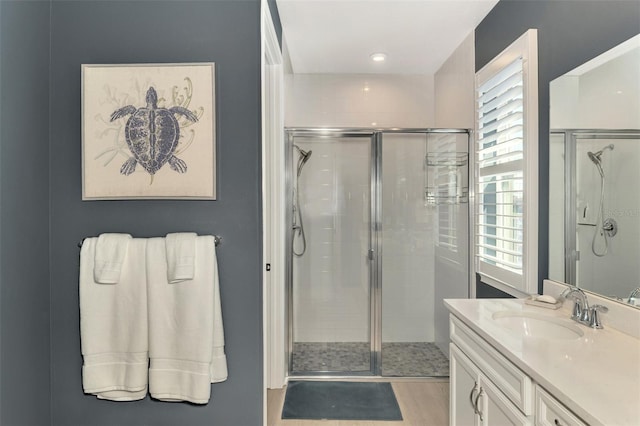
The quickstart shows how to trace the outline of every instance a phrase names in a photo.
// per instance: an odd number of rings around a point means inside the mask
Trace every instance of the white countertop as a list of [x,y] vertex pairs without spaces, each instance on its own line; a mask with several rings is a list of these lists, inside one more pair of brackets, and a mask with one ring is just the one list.
[[[524,304],[523,299],[446,299],[444,303],[453,314],[470,327],[534,380],[590,425],[624,426],[640,426],[640,340],[608,327],[598,331],[569,320],[570,313],[568,304],[557,310],[545,309]],[[533,312],[564,320],[584,331],[584,336],[574,340],[554,340],[517,335],[501,326],[492,319],[492,313],[505,310]]]

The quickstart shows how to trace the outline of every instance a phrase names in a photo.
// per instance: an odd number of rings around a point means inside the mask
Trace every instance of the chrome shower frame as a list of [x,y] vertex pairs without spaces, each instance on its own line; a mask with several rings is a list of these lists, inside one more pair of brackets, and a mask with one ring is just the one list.
[[[360,380],[375,380],[381,378],[382,356],[382,248],[382,198],[381,194],[382,142],[384,134],[435,134],[440,133],[467,134],[467,150],[471,156],[472,131],[468,129],[406,128],[357,128],[287,127],[284,132],[287,136],[285,171],[287,206],[291,206],[293,201],[292,189],[293,181],[293,146],[296,137],[313,137],[327,140],[350,137],[369,138],[371,142],[370,181],[370,225],[369,230],[370,316],[369,320],[370,362],[370,370],[362,372],[309,371],[293,372],[293,262],[292,227],[293,213],[291,208],[286,209],[286,275],[286,303],[287,345],[286,349],[287,369],[287,376],[299,379],[319,379],[338,380],[356,377]],[[469,234],[472,226],[472,209],[470,200],[469,207]],[[473,253],[473,238],[469,238],[469,253]],[[410,377],[403,380],[424,380],[424,377]],[[473,173],[469,173],[470,184],[469,188],[473,187]],[[470,260],[466,269],[470,268]]]
[[577,247],[577,201],[575,195],[577,190],[576,167],[577,144],[579,140],[610,139],[640,139],[640,129],[618,129],[614,130],[602,129],[552,129],[549,134],[563,135],[564,143],[564,219],[564,256],[565,282],[571,285],[576,285],[577,277],[577,262],[580,256]]

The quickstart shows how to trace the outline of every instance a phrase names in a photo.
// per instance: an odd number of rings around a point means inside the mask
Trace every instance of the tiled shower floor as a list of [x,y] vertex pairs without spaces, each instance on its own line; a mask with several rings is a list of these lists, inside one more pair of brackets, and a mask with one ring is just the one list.
[[[326,371],[335,372],[368,372],[370,360],[370,344],[363,342],[334,342],[328,343],[298,342],[293,345],[293,372],[304,372]],[[426,342],[406,342],[401,343],[382,343],[382,376],[409,377],[419,376],[434,377],[445,377],[449,375],[449,360],[434,343]]]

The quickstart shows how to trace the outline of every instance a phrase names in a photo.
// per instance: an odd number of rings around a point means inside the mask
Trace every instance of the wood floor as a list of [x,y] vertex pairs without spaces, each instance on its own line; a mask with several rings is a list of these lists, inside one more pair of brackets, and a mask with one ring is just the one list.
[[449,404],[449,381],[401,382],[395,382],[391,381],[393,389],[399,404],[404,421],[386,421],[382,422],[370,421],[305,420],[281,420],[281,415],[286,389],[268,390],[267,398],[268,410],[268,426],[398,426],[447,426],[449,422],[448,408]]

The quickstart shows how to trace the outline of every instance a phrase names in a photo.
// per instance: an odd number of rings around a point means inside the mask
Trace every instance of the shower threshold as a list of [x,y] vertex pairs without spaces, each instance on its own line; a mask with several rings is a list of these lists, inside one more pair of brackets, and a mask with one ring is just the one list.
[[[370,367],[370,345],[365,342],[295,342],[293,346],[292,359],[292,375],[310,375],[315,376],[319,374],[354,376],[371,376]],[[383,377],[449,377],[449,360],[435,344],[430,342],[402,342],[400,343],[382,343],[382,355],[381,372]]]

